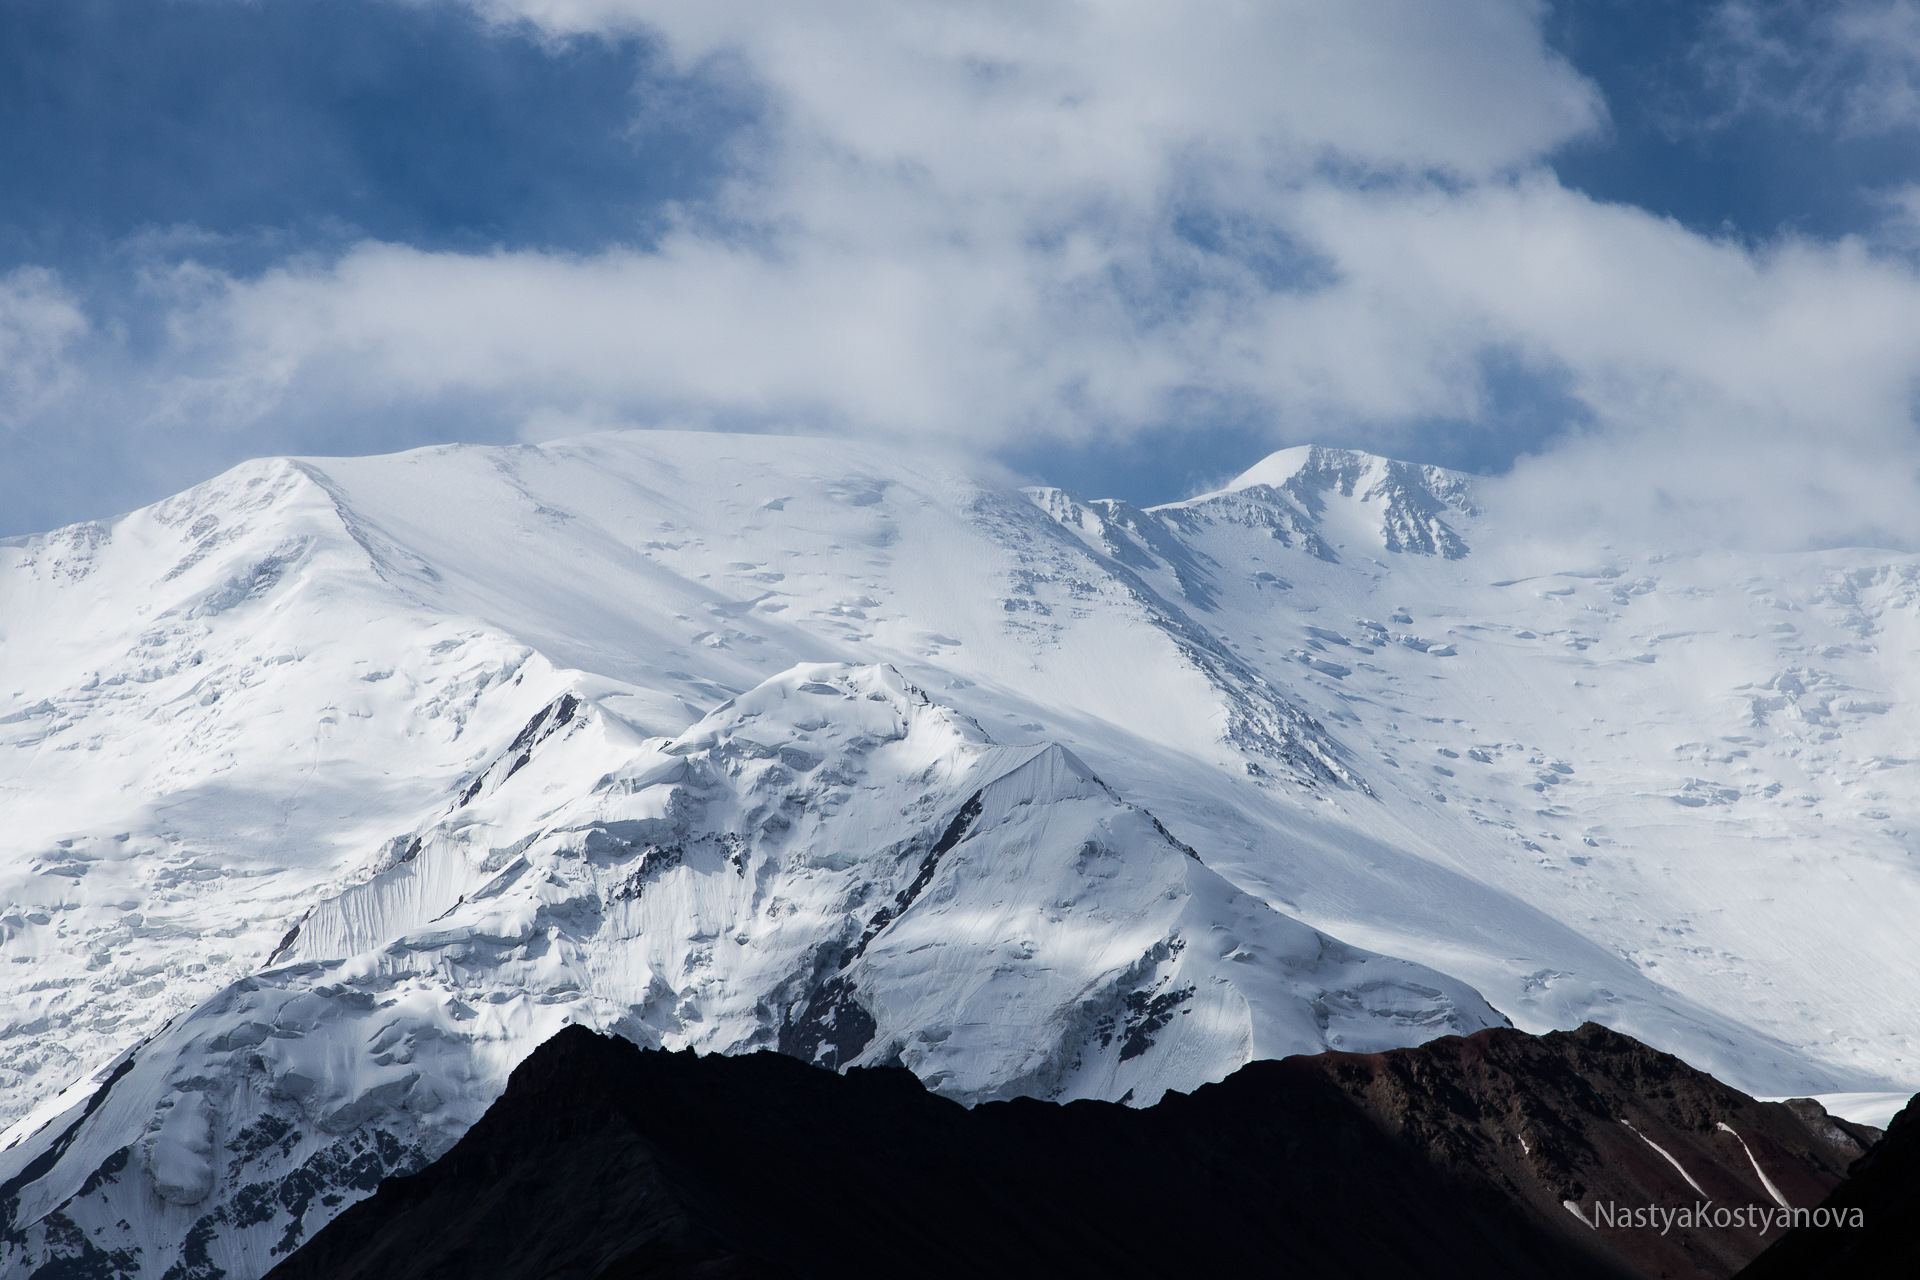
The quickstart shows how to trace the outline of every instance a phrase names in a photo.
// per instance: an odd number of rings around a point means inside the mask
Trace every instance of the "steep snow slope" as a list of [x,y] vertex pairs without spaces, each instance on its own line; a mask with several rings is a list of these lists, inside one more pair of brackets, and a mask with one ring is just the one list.
[[572,1019],[672,1046],[785,1048],[828,1063],[898,1059],[951,1095],[1158,1096],[1270,1053],[1408,1043],[1496,1019],[1463,980],[1528,1029],[1603,1020],[1760,1093],[1888,1089],[1912,1084],[1913,967],[1901,934],[1917,903],[1904,809],[1916,747],[1905,724],[1920,561],[1869,551],[1758,559],[1563,545],[1480,514],[1463,477],[1333,450],[1287,450],[1220,493],[1148,512],[1046,489],[1014,494],[874,449],[818,441],[655,433],[514,449],[447,448],[377,459],[259,462],[123,520],[0,545],[0,951],[0,1107],[0,1209],[14,1197],[9,1262],[139,1247],[145,1271],[199,1262],[250,1275],[381,1173],[445,1148],[540,1037]]
[[328,494],[299,463],[253,463],[170,501],[106,525],[84,525],[0,548],[0,736],[0,943],[6,1014],[0,1026],[0,1118],[11,1121],[201,998],[263,963],[299,913],[359,875],[373,850],[551,695],[553,669],[521,643],[414,609],[376,574]]

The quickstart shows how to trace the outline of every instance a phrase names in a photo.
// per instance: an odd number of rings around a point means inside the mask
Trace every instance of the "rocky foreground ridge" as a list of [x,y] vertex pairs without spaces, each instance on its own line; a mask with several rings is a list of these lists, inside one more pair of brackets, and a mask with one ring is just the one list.
[[1329,1053],[1253,1063],[1220,1082],[1137,1109],[1087,1099],[1062,1105],[1021,1098],[963,1109],[897,1068],[856,1068],[839,1076],[770,1052],[730,1057],[651,1051],[570,1026],[515,1070],[503,1097],[444,1158],[415,1175],[390,1178],[270,1273],[272,1280],[427,1280],[434,1277],[799,1277],[853,1275],[881,1265],[919,1276],[1379,1275],[1545,1277],[1729,1277],[1781,1232],[1596,1228],[1595,1205],[1809,1204],[1831,1191],[1878,1132],[1829,1117],[1815,1103],[1761,1103],[1625,1036],[1593,1024],[1537,1037],[1501,1028],[1378,1054]]

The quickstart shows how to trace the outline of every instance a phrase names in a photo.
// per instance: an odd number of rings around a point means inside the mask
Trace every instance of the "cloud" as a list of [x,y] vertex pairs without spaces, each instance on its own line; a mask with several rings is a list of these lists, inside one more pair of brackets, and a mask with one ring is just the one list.
[[1815,5],[1803,0],[1724,0],[1711,11],[1696,57],[1725,96],[1719,119],[1747,113],[1791,116],[1814,128],[1860,138],[1920,127],[1920,4],[1912,0],[1829,0]]
[[75,374],[71,355],[90,327],[78,301],[49,269],[28,267],[0,277],[0,431],[29,421],[53,400],[72,389]]
[[1541,42],[1539,5],[1515,2],[1218,5],[1159,3],[677,5],[599,0],[475,0],[490,23],[557,43],[639,35],[685,79],[719,75],[762,105],[753,127],[731,141],[726,180],[706,200],[662,207],[647,242],[475,252],[371,240],[246,275],[175,258],[148,263],[144,296],[158,319],[144,345],[98,323],[48,348],[103,376],[35,384],[82,386],[57,412],[122,415],[128,441],[337,448],[406,444],[437,431],[484,439],[536,438],[580,424],[663,423],[852,432],[1036,458],[1036,440],[1069,450],[1166,441],[1168,423],[1208,424],[1274,445],[1323,438],[1421,458],[1440,435],[1496,431],[1516,477],[1490,490],[1515,509],[1544,500],[1549,521],[1778,547],[1870,538],[1920,543],[1911,388],[1920,367],[1920,284],[1905,263],[1850,239],[1742,245],[1564,188],[1549,167],[1554,150],[1605,125],[1596,90]]
[[[1601,117],[1591,87],[1544,50],[1528,5],[1478,0],[1441,12],[1428,5],[820,5],[482,4],[496,22],[537,22],[555,38],[642,31],[688,68],[727,60],[759,80],[771,103],[766,135],[724,196],[644,252],[618,247],[597,255],[419,253],[397,245],[364,244],[335,262],[280,270],[230,290],[230,309],[189,322],[200,347],[221,331],[259,389],[358,351],[375,381],[405,395],[461,386],[538,401],[554,396],[627,404],[635,411],[943,430],[965,421],[1010,434],[1052,421],[1069,434],[1097,418],[1129,423],[1152,417],[1167,391],[1211,375],[1204,352],[1232,339],[1239,315],[1266,290],[1288,205],[1326,169],[1383,181],[1473,181],[1528,163]],[[1310,253],[1280,242],[1280,269],[1311,268]]]
[[[1778,547],[1866,542],[1920,546],[1915,504],[1920,448],[1912,420],[1914,379],[1920,371],[1920,282],[1906,263],[1872,253],[1863,242],[1784,239],[1762,250],[1704,237],[1638,209],[1595,202],[1542,176],[1509,185],[1398,201],[1349,192],[1322,192],[1315,204],[1315,238],[1348,265],[1349,312],[1389,311],[1407,330],[1396,346],[1405,360],[1428,367],[1430,395],[1473,388],[1464,353],[1504,342],[1537,368],[1558,370],[1591,417],[1520,463],[1507,481],[1487,486],[1495,501],[1524,510],[1534,528],[1566,530],[1581,523],[1612,537]],[[1363,404],[1364,388],[1337,387],[1330,403]],[[1352,341],[1363,326],[1320,325],[1337,342]]]
[[1377,0],[1334,6],[1298,0],[1225,6],[1197,0],[1062,0],[884,4],[861,0],[776,6],[733,0],[690,6],[654,0],[472,0],[476,8],[499,21],[530,21],[555,34],[642,32],[659,36],[687,64],[722,54],[739,57],[780,97],[792,130],[863,164],[904,164],[946,185],[987,190],[1031,181],[1051,190],[1092,184],[1150,195],[1174,147],[1328,149],[1370,164],[1446,167],[1476,174],[1530,158],[1592,125],[1601,109],[1589,85],[1543,47],[1536,4],[1509,0],[1464,0],[1442,8],[1409,0]]
[[[1300,290],[1266,289],[1231,266],[1195,265],[1207,286],[1178,309],[1137,308],[1114,274],[1127,239],[1045,250],[917,245],[891,256],[869,248],[789,242],[777,256],[684,233],[645,253],[456,255],[369,244],[333,263],[222,283],[198,308],[183,308],[177,332],[225,372],[192,382],[176,412],[208,418],[293,398],[364,397],[367,406],[475,397],[536,435],[552,421],[683,421],[857,431],[1008,446],[1034,431],[1122,436],[1163,416],[1170,390],[1186,387],[1269,408],[1299,438],[1362,436],[1384,451],[1419,452],[1421,423],[1482,416],[1489,350],[1561,380],[1587,419],[1550,457],[1578,459],[1580,493],[1599,523],[1695,521],[1733,541],[1844,540],[1852,527],[1913,531],[1907,479],[1917,467],[1908,397],[1920,359],[1920,281],[1857,242],[1785,241],[1763,252],[1704,238],[1638,209],[1596,202],[1539,173],[1453,190],[1427,185],[1362,190],[1329,182],[1290,193],[1285,228],[1327,263],[1325,281]],[[1759,507],[1749,499],[1759,474],[1778,473],[1781,500]],[[1846,477],[1874,477],[1880,493],[1861,507]],[[212,387],[229,405],[194,400]]]

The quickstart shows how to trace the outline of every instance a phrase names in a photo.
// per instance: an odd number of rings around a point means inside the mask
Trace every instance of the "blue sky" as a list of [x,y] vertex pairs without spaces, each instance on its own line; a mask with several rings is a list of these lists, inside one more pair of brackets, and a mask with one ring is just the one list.
[[0,537],[124,511],[262,452],[366,453],[446,440],[513,441],[626,424],[842,432],[962,449],[1056,484],[1147,502],[1178,498],[1292,442],[1342,443],[1547,486],[1581,476],[1595,509],[1676,509],[1643,478],[1667,473],[1700,524],[1744,540],[1912,542],[1920,299],[1920,8],[1906,0],[1694,3],[1644,0],[1274,3],[1233,24],[1208,5],[791,5],[776,10],[719,0],[695,13],[649,0],[10,0],[0,28]]
[[[664,202],[700,197],[714,184],[717,147],[751,119],[752,107],[664,66],[653,43],[635,36],[543,44],[527,29],[492,31],[470,10],[447,5],[408,6],[383,0],[283,0],[254,4],[216,0],[17,0],[0,10],[0,164],[10,178],[0,193],[6,265],[43,264],[117,275],[110,256],[117,243],[146,231],[187,227],[220,239],[196,252],[234,270],[257,271],[287,253],[334,250],[367,235],[437,249],[552,247],[587,250],[615,241],[643,241]],[[641,126],[642,91],[659,103]]]

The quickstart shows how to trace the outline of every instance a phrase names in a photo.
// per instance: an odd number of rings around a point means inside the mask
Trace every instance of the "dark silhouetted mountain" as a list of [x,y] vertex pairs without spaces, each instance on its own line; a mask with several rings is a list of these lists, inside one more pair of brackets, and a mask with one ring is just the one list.
[[405,1280],[555,1277],[1069,1276],[1282,1275],[1573,1277],[1728,1276],[1765,1243],[1753,1234],[1595,1228],[1593,1205],[1769,1202],[1754,1163],[1787,1195],[1817,1200],[1876,1134],[1806,1109],[1758,1102],[1628,1037],[1592,1025],[1539,1037],[1502,1029],[1382,1054],[1330,1054],[1251,1063],[1226,1080],[1140,1109],[1090,1100],[1058,1105],[1024,1098],[966,1108],[928,1092],[904,1069],[857,1068],[840,1075],[771,1053],[730,1057],[649,1051],[570,1026],[515,1069],[505,1094],[444,1158],[415,1175],[389,1178],[269,1274],[276,1280]]
[[1741,1280],[1903,1280],[1920,1275],[1920,1108],[1911,1103],[1892,1120],[1884,1139],[1854,1165],[1845,1181],[1817,1207],[1826,1209],[1828,1225],[1797,1225],[1738,1275]]

